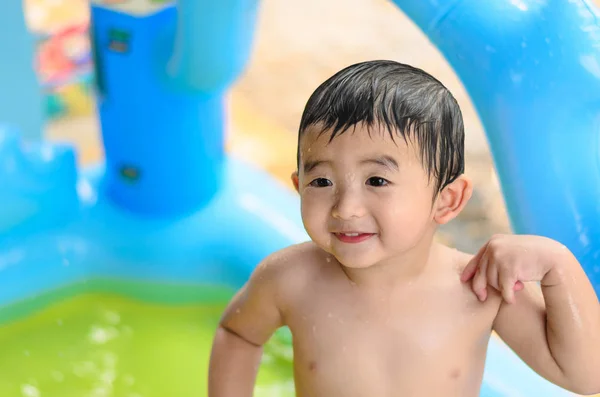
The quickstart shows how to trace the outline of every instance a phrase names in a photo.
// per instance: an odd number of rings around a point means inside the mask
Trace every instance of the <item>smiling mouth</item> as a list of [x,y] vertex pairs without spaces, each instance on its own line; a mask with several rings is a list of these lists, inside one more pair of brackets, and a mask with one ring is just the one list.
[[376,234],[372,233],[350,232],[343,233],[333,233],[338,240],[345,243],[359,243],[364,241],[370,238]]

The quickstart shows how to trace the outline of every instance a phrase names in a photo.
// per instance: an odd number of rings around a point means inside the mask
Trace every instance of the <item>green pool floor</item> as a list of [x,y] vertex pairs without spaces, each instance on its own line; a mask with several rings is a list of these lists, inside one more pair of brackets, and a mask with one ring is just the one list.
[[[206,397],[208,362],[214,331],[226,302],[167,303],[147,302],[116,294],[95,292],[61,299],[33,312],[0,325],[0,397]],[[289,335],[284,328],[267,344],[256,388],[256,397],[277,396],[293,396],[291,345]]]

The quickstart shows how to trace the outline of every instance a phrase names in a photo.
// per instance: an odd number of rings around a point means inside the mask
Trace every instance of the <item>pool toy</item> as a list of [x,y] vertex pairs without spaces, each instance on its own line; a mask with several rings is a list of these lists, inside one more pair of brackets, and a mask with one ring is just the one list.
[[[76,170],[74,152],[67,146],[42,142],[36,145],[21,143],[17,134],[9,128],[2,129],[0,183],[7,190],[0,198],[0,207],[8,209],[0,217],[2,252],[22,252],[25,256],[14,284],[0,292],[1,302],[19,300],[40,290],[49,290],[101,274],[138,278],[136,267],[143,270],[143,278],[168,282],[222,282],[232,277],[242,281],[257,261],[278,248],[306,238],[297,212],[298,204],[295,195],[263,172],[224,154],[223,95],[246,61],[251,41],[245,30],[252,30],[254,8],[239,4],[227,12],[216,6],[180,1],[180,25],[187,26],[193,20],[194,26],[210,16],[212,24],[204,24],[200,31],[177,31],[178,10],[173,4],[139,1],[109,3],[95,2],[92,6],[92,41],[97,68],[98,99],[106,161],[94,169]],[[55,260],[44,261],[50,274],[29,277],[30,266],[38,266],[34,257],[41,251],[56,253]],[[61,266],[55,274],[50,270],[64,260],[72,264],[67,270]],[[237,21],[248,21],[238,29],[223,29]],[[211,43],[220,43],[221,52],[214,48],[200,37],[209,37]],[[207,47],[203,57],[189,54]]]
[[0,14],[0,25],[5,32],[0,38],[0,121],[9,123],[19,129],[23,139],[38,139],[43,135],[44,116],[42,91],[35,70],[35,60],[34,55],[35,41],[33,36],[26,27],[22,9],[23,3],[19,1],[10,1],[3,5]]
[[[260,259],[283,246],[307,239],[300,220],[298,197],[265,173],[227,154],[224,149],[223,96],[246,64],[251,46],[258,3],[252,0],[225,0],[218,2],[181,0],[177,3],[141,0],[100,2],[92,1],[92,43],[97,73],[98,101],[106,161],[98,166],[77,170],[72,148],[45,142],[24,144],[10,126],[0,130],[0,209],[0,304],[6,311],[41,294],[64,298],[87,291],[114,292],[157,301],[187,302],[188,291],[211,291],[214,286],[240,287]],[[592,203],[600,188],[598,173],[598,75],[599,47],[597,15],[586,1],[465,0],[395,1],[431,38],[455,67],[470,93],[486,127],[516,230],[550,235],[564,242],[578,255],[598,289],[593,262],[600,248],[598,206]],[[570,394],[542,380],[495,337],[491,340],[481,396],[566,396]],[[92,337],[107,338],[112,334],[104,328]],[[38,386],[29,383],[23,386],[28,393]],[[557,226],[546,218],[553,215]]]

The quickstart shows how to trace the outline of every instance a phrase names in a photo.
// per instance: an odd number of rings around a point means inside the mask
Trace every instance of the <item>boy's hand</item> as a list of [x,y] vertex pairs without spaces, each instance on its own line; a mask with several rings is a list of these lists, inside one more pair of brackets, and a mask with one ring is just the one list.
[[523,282],[541,281],[552,268],[553,254],[566,248],[555,241],[544,237],[536,236],[512,235],[496,235],[491,238],[470,261],[462,272],[461,281],[465,282],[472,279],[472,289],[481,302],[487,299],[487,284],[501,292],[505,301],[512,304],[515,300],[515,291],[523,290]]

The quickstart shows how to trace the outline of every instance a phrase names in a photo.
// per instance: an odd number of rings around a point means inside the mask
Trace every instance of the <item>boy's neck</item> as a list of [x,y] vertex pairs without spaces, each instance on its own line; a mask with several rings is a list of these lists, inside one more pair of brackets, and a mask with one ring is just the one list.
[[419,244],[409,251],[399,256],[395,256],[375,264],[367,268],[359,269],[346,267],[340,264],[342,269],[350,281],[358,287],[382,289],[393,289],[399,285],[404,284],[411,284],[429,271],[434,264],[432,259],[437,257],[436,253],[441,246],[433,241],[433,236],[422,239]]

